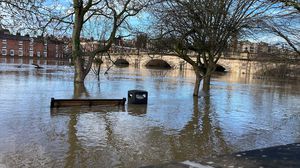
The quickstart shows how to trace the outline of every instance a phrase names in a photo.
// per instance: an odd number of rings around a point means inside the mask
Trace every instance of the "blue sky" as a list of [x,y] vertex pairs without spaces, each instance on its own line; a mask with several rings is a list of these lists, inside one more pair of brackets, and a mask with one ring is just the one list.
[[[148,27],[152,27],[153,19],[150,14],[146,12],[142,12],[136,16],[131,17],[127,19],[128,23],[132,26],[134,32],[138,31],[142,32],[151,33],[151,29]],[[94,24],[97,23],[92,21],[92,22],[86,24],[85,27],[85,31],[81,34],[84,36],[88,38],[92,36],[94,36],[95,39],[99,38],[99,32],[104,31],[102,30],[106,27],[110,25],[108,24],[103,22],[98,24]],[[50,8],[54,8],[55,6],[56,11],[63,11],[67,13],[68,11],[72,10],[72,1],[70,0],[46,0],[45,5]],[[285,41],[282,38],[275,36],[271,34],[266,34],[258,33],[253,37],[248,37],[247,39],[253,42],[257,42],[262,41],[270,43],[276,43]],[[132,33],[125,29],[121,29],[119,33],[125,36]],[[71,28],[68,32],[68,35],[71,35]],[[94,30],[92,30],[92,27],[98,27]],[[26,26],[23,24],[21,24],[21,26]],[[24,35],[27,32],[23,32]],[[35,35],[39,35],[38,33]],[[109,28],[108,31],[109,33]]]

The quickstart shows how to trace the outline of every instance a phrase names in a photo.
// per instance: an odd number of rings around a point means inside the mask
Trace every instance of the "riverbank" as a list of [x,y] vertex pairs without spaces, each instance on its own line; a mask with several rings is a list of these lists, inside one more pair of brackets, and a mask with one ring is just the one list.
[[232,168],[236,167],[253,168],[300,168],[300,162],[299,158],[300,154],[300,143],[293,143],[295,144],[290,144],[277,146],[266,148],[247,151],[235,153],[230,155],[224,155],[219,157],[203,159],[203,160],[196,162],[187,161],[179,163],[171,163],[159,165],[142,167],[145,168],[189,168],[193,167],[198,168],[221,168],[225,167]]

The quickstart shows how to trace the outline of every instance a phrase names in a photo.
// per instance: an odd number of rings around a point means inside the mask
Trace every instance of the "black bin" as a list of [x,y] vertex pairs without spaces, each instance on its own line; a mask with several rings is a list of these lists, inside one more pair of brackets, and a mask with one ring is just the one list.
[[143,90],[129,90],[128,93],[128,104],[147,104],[148,96],[148,92]]

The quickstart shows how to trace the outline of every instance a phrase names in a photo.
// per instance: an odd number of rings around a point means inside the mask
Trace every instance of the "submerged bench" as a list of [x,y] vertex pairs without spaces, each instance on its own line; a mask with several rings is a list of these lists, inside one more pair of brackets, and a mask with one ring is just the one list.
[[120,99],[59,99],[51,98],[51,101],[50,108],[68,107],[77,106],[98,106],[102,105],[107,106],[124,106],[126,101],[126,98]]

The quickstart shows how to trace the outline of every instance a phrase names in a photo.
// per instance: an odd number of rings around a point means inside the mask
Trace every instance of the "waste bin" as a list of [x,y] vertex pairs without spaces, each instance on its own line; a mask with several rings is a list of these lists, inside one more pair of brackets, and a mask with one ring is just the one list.
[[148,96],[148,92],[143,90],[129,90],[128,93],[128,104],[147,104]]

